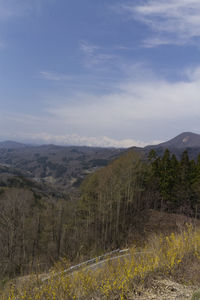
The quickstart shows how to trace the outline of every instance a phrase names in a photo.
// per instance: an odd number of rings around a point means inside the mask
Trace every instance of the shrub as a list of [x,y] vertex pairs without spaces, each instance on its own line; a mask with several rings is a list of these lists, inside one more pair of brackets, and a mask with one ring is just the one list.
[[199,290],[195,292],[194,293],[191,300],[200,300],[200,290]]
[[[98,299],[118,299],[123,300],[127,298],[134,290],[137,291],[139,286],[142,286],[148,276],[155,274],[173,275],[174,272],[181,264],[185,256],[190,255],[195,255],[197,259],[200,259],[200,231],[193,232],[190,225],[186,231],[178,235],[172,234],[166,237],[162,236],[155,237],[151,244],[147,244],[143,249],[138,249],[134,248],[130,251],[130,255],[121,259],[110,260],[103,264],[100,263],[100,267],[90,269],[86,268],[67,275],[62,268],[59,273],[56,269],[52,272],[47,280],[43,282],[33,277],[29,281],[25,281],[24,285],[20,287],[16,286],[11,287],[9,298],[0,298],[9,300],[20,299],[27,299],[31,300],[36,299],[40,300],[51,299],[61,299],[66,300],[77,299],[81,300]],[[192,300],[196,300],[200,299],[200,290],[193,295]]]

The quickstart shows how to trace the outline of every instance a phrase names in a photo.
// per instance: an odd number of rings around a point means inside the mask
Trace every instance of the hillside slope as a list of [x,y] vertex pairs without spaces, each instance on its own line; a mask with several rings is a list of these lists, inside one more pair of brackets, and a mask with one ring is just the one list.
[[180,159],[182,154],[184,150],[188,150],[188,154],[191,159],[197,159],[198,156],[200,152],[200,135],[195,133],[189,132],[184,132],[168,141],[155,145],[151,145],[144,147],[144,151],[147,156],[148,154],[151,149],[155,149],[156,153],[160,156],[162,156],[165,150],[168,149]]
[[179,234],[173,233],[167,236],[156,235],[152,241],[147,242],[145,246],[141,248],[132,247],[127,255],[114,260],[111,258],[103,263],[99,262],[99,267],[92,268],[84,267],[71,273],[67,273],[64,271],[66,267],[65,261],[61,262],[48,275],[47,279],[43,280],[40,276],[25,277],[20,282],[14,284],[12,290],[8,287],[2,296],[3,300],[10,296],[9,300],[13,300],[19,297],[26,300],[28,295],[30,300],[33,299],[43,300],[48,299],[59,299],[68,300],[72,299],[91,300],[89,299],[131,300],[135,299],[140,300],[152,299],[159,300],[191,299],[192,294],[200,283],[200,258],[199,254],[200,236],[200,228],[195,228],[184,226]]
[[145,148],[160,148],[158,147],[167,148],[174,148],[178,149],[193,148],[200,148],[200,135],[195,133],[189,132],[184,132],[173,138],[168,141],[161,143],[157,145],[152,146],[148,146]]

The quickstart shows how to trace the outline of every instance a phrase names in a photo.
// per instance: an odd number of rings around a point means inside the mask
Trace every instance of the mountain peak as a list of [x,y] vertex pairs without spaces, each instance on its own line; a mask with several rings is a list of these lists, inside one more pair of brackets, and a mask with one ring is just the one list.
[[198,134],[191,132],[184,132],[166,142],[157,145],[157,147],[170,148],[178,148],[182,149],[187,148],[191,148],[200,147],[200,134]]

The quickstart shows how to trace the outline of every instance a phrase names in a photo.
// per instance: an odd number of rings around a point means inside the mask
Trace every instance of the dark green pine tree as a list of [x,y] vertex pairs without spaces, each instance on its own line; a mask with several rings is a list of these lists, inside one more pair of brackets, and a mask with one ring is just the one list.
[[166,149],[163,156],[161,160],[159,173],[160,175],[160,187],[159,187],[161,195],[161,209],[165,209],[166,207],[166,202],[170,200],[172,186],[172,182],[171,167],[171,158],[170,151],[167,149]]
[[195,161],[191,161],[191,184],[193,193],[192,206],[195,213],[195,216],[197,212],[200,211],[200,153],[197,158],[196,164]]
[[158,157],[156,152],[154,149],[149,152],[148,158],[151,164],[152,170],[152,174],[154,178],[154,180],[155,178],[158,184],[160,177],[160,172],[161,168],[160,167],[161,161],[160,157]]
[[148,155],[148,159],[152,164],[157,158],[157,154],[155,150],[153,148],[152,150],[150,150]]
[[200,153],[197,158],[196,167],[196,181],[197,179],[200,183]]
[[[192,178],[192,174],[194,171],[194,163],[191,164],[189,158],[187,150],[185,150],[182,155],[180,163],[180,187],[178,193],[179,198],[179,202],[180,210],[183,212],[187,214],[190,214],[191,212],[191,208],[193,196],[193,192],[191,180]],[[192,171],[191,169],[192,166]]]
[[161,158],[159,157],[154,149],[153,149],[149,152],[148,157],[148,159],[150,163],[151,169],[150,175],[148,179],[147,188],[148,190],[150,207],[151,207],[154,209],[159,209],[161,205],[161,197],[160,190],[161,178],[160,174],[161,168]]
[[180,163],[181,178],[182,184],[186,184],[184,185],[189,186],[190,178],[190,163],[188,153],[186,149],[182,154],[182,155]]
[[190,184],[193,184],[194,183],[196,179],[198,174],[197,169],[197,165],[195,161],[196,160],[190,160],[190,165],[189,178]]
[[171,182],[170,183],[170,187],[169,210],[176,210],[176,208],[178,204],[178,200],[177,193],[180,187],[180,166],[179,162],[176,157],[174,153],[171,158],[170,164],[171,166],[170,171],[171,179],[170,177]]

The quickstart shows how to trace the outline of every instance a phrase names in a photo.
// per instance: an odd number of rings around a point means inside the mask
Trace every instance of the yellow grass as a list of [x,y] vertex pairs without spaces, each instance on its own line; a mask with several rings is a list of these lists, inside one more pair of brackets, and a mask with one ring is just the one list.
[[118,299],[122,300],[127,299],[128,295],[139,289],[143,284],[148,276],[155,273],[170,275],[178,268],[184,258],[190,254],[200,260],[200,230],[195,231],[189,226],[182,234],[172,234],[169,236],[157,236],[142,249],[139,254],[137,249],[133,247],[130,251],[130,256],[105,263],[94,269],[83,269],[67,275],[61,269],[59,275],[55,275],[56,271],[52,270],[50,279],[44,282],[39,281],[33,277],[28,280],[21,286],[16,286],[12,285],[9,290],[9,295],[4,294],[1,299],[18,300],[24,299],[31,300],[62,300],[82,299],[86,300],[93,299]]

